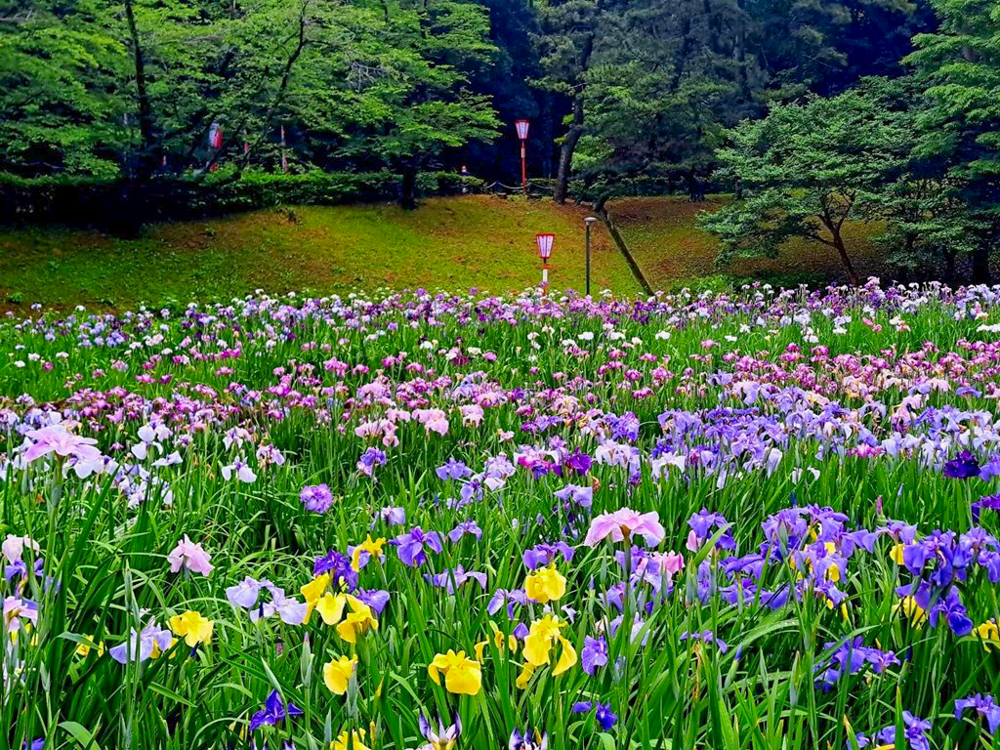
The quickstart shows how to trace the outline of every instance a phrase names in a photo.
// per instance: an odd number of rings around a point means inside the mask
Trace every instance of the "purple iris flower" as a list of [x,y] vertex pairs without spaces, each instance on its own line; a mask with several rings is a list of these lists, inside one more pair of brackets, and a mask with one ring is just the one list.
[[962,451],[952,460],[945,463],[944,470],[945,476],[956,479],[968,479],[974,477],[979,476],[981,472],[980,466],[975,456],[970,451]]
[[574,549],[564,542],[558,542],[554,544],[539,544],[532,548],[525,551],[522,556],[524,564],[530,571],[547,565],[555,559],[557,555],[561,555],[566,562],[569,562],[573,559]]
[[448,533],[448,537],[452,543],[458,543],[464,535],[471,535],[475,537],[477,541],[481,539],[483,534],[481,529],[474,520],[469,520],[460,523]]
[[574,453],[566,457],[563,461],[563,466],[575,471],[578,476],[584,476],[590,471],[592,464],[592,458],[588,454],[584,453],[577,449]]
[[473,472],[468,468],[464,462],[458,461],[453,458],[450,458],[445,464],[436,469],[436,474],[441,481],[458,480],[471,476]]
[[303,716],[303,711],[290,702],[284,704],[277,690],[273,690],[267,698],[263,708],[254,714],[251,718],[249,729],[252,732],[262,726],[274,726],[284,721],[286,717]]
[[602,704],[598,702],[595,717],[598,723],[604,731],[608,731],[615,726],[619,717],[611,711],[610,703]]
[[362,455],[357,463],[357,468],[359,472],[369,477],[373,477],[374,470],[375,466],[383,465],[388,461],[385,452],[377,448],[369,447]]
[[992,696],[984,696],[979,693],[966,698],[955,700],[955,718],[961,720],[962,712],[969,708],[986,719],[990,734],[995,735],[997,729],[1000,725],[1000,708]]
[[989,481],[995,477],[1000,475],[1000,454],[992,454],[986,463],[981,466],[979,476],[984,481]]
[[973,520],[978,523],[980,518],[981,511],[984,509],[996,511],[1000,511],[1000,493],[983,496],[977,501],[973,502],[971,507]]
[[371,590],[359,589],[355,592],[356,597],[362,602],[370,607],[376,616],[381,616],[382,612],[389,602],[390,596],[389,591],[375,589]]
[[151,657],[156,649],[162,652],[169,651],[173,639],[169,630],[162,629],[154,623],[150,623],[139,633],[133,627],[128,640],[112,648],[108,652],[112,659],[121,664],[126,664],[130,661],[144,662]]
[[832,689],[843,676],[858,674],[866,664],[870,664],[874,673],[881,674],[890,666],[900,664],[899,660],[893,652],[865,646],[863,637],[858,636],[838,644],[834,642],[825,644],[824,650],[834,649],[829,659],[816,666],[817,677],[815,685],[825,692]]
[[564,504],[568,506],[574,504],[584,508],[591,507],[593,500],[593,487],[569,484],[562,489],[554,493],[554,496]]
[[467,571],[460,565],[453,570],[443,572],[439,574],[426,574],[425,579],[433,585],[440,588],[445,588],[449,594],[453,594],[456,588],[461,586],[468,581],[472,580],[480,584],[481,588],[485,590],[487,583],[487,577],[485,573],[474,571]]
[[507,612],[508,618],[514,619],[517,606],[527,606],[528,602],[527,596],[523,590],[516,590],[496,589],[487,606],[488,614],[495,615],[503,606],[505,602],[507,605]]
[[614,727],[619,717],[610,709],[610,703],[602,704],[599,702],[581,701],[572,705],[572,713],[588,713],[596,707],[595,717],[598,723],[605,732]]
[[[26,564],[23,560],[18,560],[12,564],[4,567],[4,578],[9,581],[16,576],[26,577],[28,573],[28,568]],[[44,567],[44,560],[40,557],[35,560],[33,565],[34,573],[37,578],[41,578]]]
[[720,652],[724,654],[728,651],[728,644],[715,636],[711,630],[707,630],[700,632],[683,632],[680,636],[680,641],[685,641],[689,639],[694,640],[698,640],[708,644],[714,643]]
[[380,516],[389,526],[401,525],[405,524],[406,515],[405,510],[401,507],[387,506],[381,509]]
[[306,510],[321,514],[325,514],[333,504],[333,495],[329,488],[326,484],[318,484],[320,485],[304,486],[300,492],[300,501]]
[[353,570],[350,556],[331,549],[326,555],[316,558],[314,564],[314,577],[330,572],[332,580],[343,586],[349,591],[354,591],[358,584],[358,573]]
[[582,670],[589,675],[594,675],[598,668],[605,666],[608,662],[608,645],[603,636],[596,639],[586,635],[584,646],[582,650],[581,659]]
[[389,545],[396,546],[399,558],[406,566],[417,567],[423,564],[427,559],[425,549],[429,549],[434,552],[440,554],[443,550],[441,539],[437,532],[433,531],[424,532],[421,527],[416,526],[409,533],[400,535],[394,539],[389,541]]
[[929,620],[932,627],[936,627],[940,616],[945,615],[949,626],[956,636],[962,637],[969,634],[973,628],[973,621],[968,617],[966,609],[962,603],[957,587],[952,586],[944,597],[931,608]]

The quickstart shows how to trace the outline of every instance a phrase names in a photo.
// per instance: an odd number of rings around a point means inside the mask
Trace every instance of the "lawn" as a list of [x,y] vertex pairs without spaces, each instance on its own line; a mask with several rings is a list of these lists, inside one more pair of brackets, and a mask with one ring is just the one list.
[[[145,301],[157,304],[170,300],[225,299],[262,289],[272,292],[342,293],[360,289],[422,287],[458,289],[476,287],[498,292],[522,289],[540,281],[540,263],[535,252],[535,232],[550,231],[557,235],[550,276],[556,287],[584,288],[584,208],[477,196],[458,199],[429,199],[415,212],[406,212],[394,205],[327,207],[297,207],[290,210],[264,210],[208,220],[150,226],[139,239],[119,239],[94,231],[63,228],[30,228],[0,232],[0,292],[7,300],[61,304],[98,303],[117,305]],[[605,233],[600,229],[595,235],[592,282],[595,289],[610,288],[621,294],[639,290],[628,268]]]
[[[69,306],[81,303],[118,307],[145,302],[154,305],[202,300],[226,300],[261,289],[274,294],[290,291],[321,294],[421,287],[455,289],[475,287],[496,292],[519,290],[539,282],[541,272],[534,241],[535,232],[550,231],[557,234],[550,277],[554,288],[584,288],[584,207],[479,196],[428,199],[417,211],[407,212],[392,204],[262,210],[206,220],[155,224],[136,239],[122,239],[91,230],[50,226],[0,230],[0,302],[8,304],[42,303]],[[654,289],[703,284],[717,274],[715,241],[695,226],[698,213],[718,205],[717,200],[699,204],[671,197],[613,201],[611,212]],[[780,275],[783,279],[819,281],[840,278],[839,264],[828,248],[803,242],[791,245],[778,261],[741,261],[725,272],[737,278]],[[602,224],[594,228],[592,288],[628,295],[640,289]],[[847,236],[861,248],[857,263],[863,273],[878,271],[878,263],[867,247],[864,228],[851,227]]]

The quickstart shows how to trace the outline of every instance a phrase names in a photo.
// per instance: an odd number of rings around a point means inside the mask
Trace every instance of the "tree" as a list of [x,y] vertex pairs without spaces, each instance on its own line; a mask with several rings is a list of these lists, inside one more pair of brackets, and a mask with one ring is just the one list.
[[0,3],[3,33],[0,43],[0,169],[29,177],[54,173],[86,174],[108,177],[118,172],[119,144],[124,136],[122,99],[115,92],[127,51],[121,39],[108,32],[114,18],[101,0],[80,0],[74,3],[55,0],[14,3],[6,8]]
[[931,0],[942,22],[937,33],[918,35],[914,40],[917,50],[906,59],[915,66],[917,76],[927,84],[926,95],[931,103],[916,121],[920,132],[920,148],[925,156],[945,162],[944,175],[954,183],[974,228],[973,282],[987,282],[991,279],[990,262],[1000,237],[1000,100],[997,83],[1000,72],[1000,20],[995,3],[984,0]]
[[[128,177],[128,191],[139,196],[152,178],[161,173],[201,173],[226,161],[241,170],[252,166],[275,168],[279,149],[291,158],[292,168],[393,169],[401,174],[403,202],[413,206],[417,173],[449,148],[461,148],[473,138],[490,140],[497,126],[488,97],[469,88],[469,73],[487,70],[493,55],[487,9],[472,0],[119,0],[17,0],[17,8],[0,16],[12,30],[0,46],[0,168],[31,176],[57,172]],[[281,130],[289,133],[288,152],[278,143]],[[222,137],[209,144],[209,132]]]
[[576,165],[586,180],[600,179],[612,183],[630,175],[684,182],[692,198],[700,198],[705,177],[711,172],[723,131],[754,112],[742,98],[744,88],[759,85],[758,72],[734,54],[746,18],[734,0],[682,0],[666,5],[655,0],[633,0],[619,15],[619,22],[609,29],[598,59],[586,76],[585,100],[588,113],[588,132],[581,142],[581,153]]
[[587,75],[591,68],[600,39],[612,17],[616,0],[550,0],[539,7],[540,25],[543,31],[538,38],[541,65],[546,74],[537,84],[546,89],[564,96],[569,103],[570,114],[566,117],[566,131],[559,142],[559,154],[554,199],[558,203],[564,203],[567,197],[569,179],[576,147],[585,132],[585,108]]
[[747,15],[747,54],[755,58],[766,77],[766,99],[773,101],[797,101],[810,92],[830,97],[851,88],[863,77],[902,75],[906,71],[900,59],[913,49],[910,40],[914,33],[931,29],[934,19],[927,7],[927,0],[739,0]]
[[877,219],[883,207],[876,196],[905,170],[908,157],[906,112],[891,107],[874,81],[867,89],[852,90],[831,99],[813,98],[803,104],[775,105],[763,120],[745,122],[730,132],[732,145],[718,152],[724,177],[740,184],[743,197],[702,218],[702,226],[720,238],[721,246],[718,262],[725,263],[735,257],[776,257],[785,241],[797,236],[835,249],[851,284],[860,282],[842,233],[845,221]]
[[372,3],[358,19],[361,24],[355,33],[368,35],[368,44],[355,50],[356,60],[370,70],[368,77],[346,93],[345,109],[355,130],[340,153],[356,157],[368,151],[401,176],[401,204],[406,208],[415,208],[417,174],[447,148],[459,149],[471,140],[492,140],[498,124],[488,97],[472,92],[468,87],[469,70],[489,60],[496,48],[489,42],[489,19],[484,7],[470,0],[386,0]]

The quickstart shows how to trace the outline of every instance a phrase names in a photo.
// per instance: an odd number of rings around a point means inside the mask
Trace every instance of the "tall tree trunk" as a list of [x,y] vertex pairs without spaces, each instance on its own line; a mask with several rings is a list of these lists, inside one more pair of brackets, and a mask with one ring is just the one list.
[[990,245],[984,241],[980,241],[976,246],[972,258],[972,283],[978,283],[987,284],[991,283],[990,258]]
[[154,122],[150,97],[148,92],[141,41],[139,37],[132,0],[124,0],[125,14],[132,48],[139,116],[140,140],[140,149],[134,173],[137,182],[142,182],[150,176],[156,168],[157,158],[157,146],[154,133]]
[[418,171],[416,167],[412,166],[405,166],[401,171],[401,183],[400,204],[403,209],[412,210],[417,208],[416,192]]
[[582,43],[579,59],[579,70],[577,77],[573,105],[573,119],[568,132],[561,146],[554,196],[555,203],[564,204],[568,194],[568,185],[574,152],[578,142],[583,133],[584,123],[584,99],[585,87],[584,78],[589,66],[593,51],[597,25],[603,8],[603,0],[597,0],[594,6],[590,29]]
[[568,194],[568,185],[571,169],[573,155],[578,142],[583,133],[584,117],[582,94],[580,93],[574,103],[573,114],[573,121],[567,134],[560,148],[557,177],[554,193],[554,201],[559,204],[564,204]]
[[839,254],[847,275],[849,282],[852,286],[858,286],[860,282],[858,275],[848,254],[840,232],[839,227],[831,228],[834,244]]

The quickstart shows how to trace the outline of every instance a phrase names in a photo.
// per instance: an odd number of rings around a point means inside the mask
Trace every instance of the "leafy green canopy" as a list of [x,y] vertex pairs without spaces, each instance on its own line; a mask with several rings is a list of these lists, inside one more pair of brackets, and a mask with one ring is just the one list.
[[838,252],[853,283],[858,281],[841,233],[846,220],[871,220],[880,217],[884,206],[878,196],[884,185],[899,176],[907,166],[910,131],[907,111],[894,107],[879,81],[873,81],[865,90],[852,90],[831,99],[814,98],[803,104],[775,105],[764,120],[744,122],[730,133],[731,146],[718,151],[724,176],[740,186],[743,198],[704,218],[703,225],[721,240],[720,263],[736,257],[776,257],[786,240],[799,236],[828,246]]
[[[490,140],[498,125],[487,97],[469,89],[469,75],[488,66],[494,52],[487,10],[472,0],[143,0],[61,2],[30,1],[3,18],[4,43],[0,47],[0,168],[28,176],[49,173],[113,175],[212,168],[219,161],[276,168],[283,158],[291,167],[333,164],[418,170],[446,149],[460,148],[473,139]],[[208,141],[214,123],[222,128],[221,144]]]

